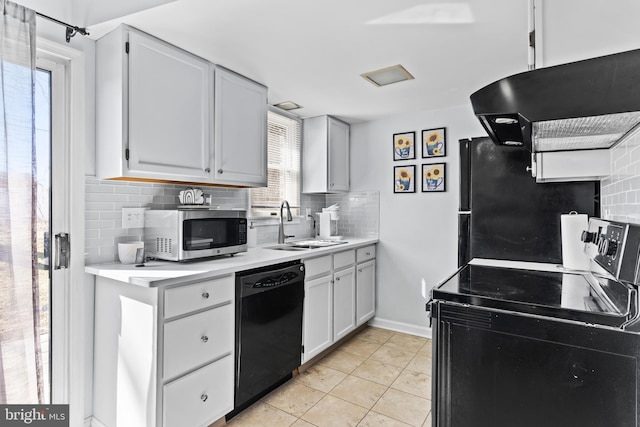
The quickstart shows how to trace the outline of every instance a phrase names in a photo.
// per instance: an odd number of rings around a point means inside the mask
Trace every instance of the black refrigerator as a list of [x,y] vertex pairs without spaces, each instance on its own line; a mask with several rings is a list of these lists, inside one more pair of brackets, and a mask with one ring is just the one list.
[[560,215],[574,211],[591,216],[600,217],[600,181],[563,182],[559,183],[537,183],[527,168],[531,166],[531,153],[522,147],[498,145],[486,137],[460,140],[460,185],[458,261],[459,266],[465,265],[472,258],[480,258],[562,264]]

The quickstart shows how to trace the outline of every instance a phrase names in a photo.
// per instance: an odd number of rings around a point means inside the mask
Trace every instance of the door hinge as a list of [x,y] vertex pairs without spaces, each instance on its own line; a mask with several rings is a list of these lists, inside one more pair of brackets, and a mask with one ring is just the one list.
[[529,32],[529,45],[530,47],[535,48],[535,30]]
[[125,158],[128,162],[130,154],[129,153],[129,149],[127,149],[129,148],[125,149]]
[[65,269],[69,267],[70,253],[70,242],[68,233],[59,233],[55,235],[56,249],[55,256],[54,269]]
[[129,54],[130,45],[128,41],[126,42],[125,43],[125,53],[128,54]]

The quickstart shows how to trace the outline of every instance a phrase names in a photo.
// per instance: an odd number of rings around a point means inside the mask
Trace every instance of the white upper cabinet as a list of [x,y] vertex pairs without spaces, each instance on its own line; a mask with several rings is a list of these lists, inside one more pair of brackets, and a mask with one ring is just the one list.
[[129,173],[152,174],[169,179],[181,178],[199,181],[208,179],[210,171],[210,132],[209,127],[210,105],[212,97],[208,63],[181,50],[141,34],[129,32],[129,141]]
[[267,88],[218,66],[215,70],[215,154],[215,181],[222,183],[261,186],[267,186]]
[[535,47],[536,68],[551,66],[629,50],[637,49],[640,36],[640,27],[637,23],[640,12],[640,2],[633,0],[621,0],[614,3],[604,0],[561,0],[535,0],[534,16],[536,49]]
[[131,27],[122,26],[96,41],[96,117],[97,173],[99,179],[134,179],[242,186],[266,186],[266,129],[267,111],[265,87],[233,73],[216,67],[207,61]]
[[349,134],[350,130],[348,124],[329,116],[320,116],[304,120],[303,133],[303,193],[321,193],[344,192],[349,190]]

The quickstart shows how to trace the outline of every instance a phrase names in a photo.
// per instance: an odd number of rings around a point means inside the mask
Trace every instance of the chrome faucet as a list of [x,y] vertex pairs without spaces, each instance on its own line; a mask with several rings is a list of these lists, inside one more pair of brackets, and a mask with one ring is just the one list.
[[287,213],[287,221],[289,222],[293,220],[291,213],[289,204],[287,200],[285,200],[281,203],[280,210],[280,220],[279,224],[278,243],[283,245],[286,237],[295,237],[293,236],[287,236],[284,234],[283,215],[283,209],[286,205]]

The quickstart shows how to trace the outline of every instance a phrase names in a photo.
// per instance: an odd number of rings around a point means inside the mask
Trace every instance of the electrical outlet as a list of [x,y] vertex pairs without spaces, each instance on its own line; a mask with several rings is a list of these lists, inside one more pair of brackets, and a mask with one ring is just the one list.
[[147,208],[122,208],[122,229],[133,228],[144,228],[144,213]]
[[311,214],[311,208],[306,208],[305,213],[305,218],[310,219],[308,218]]

